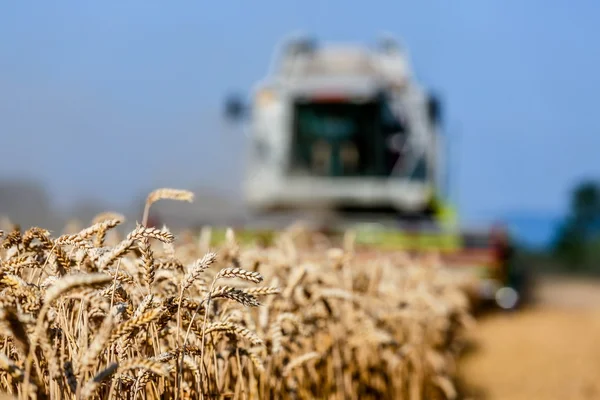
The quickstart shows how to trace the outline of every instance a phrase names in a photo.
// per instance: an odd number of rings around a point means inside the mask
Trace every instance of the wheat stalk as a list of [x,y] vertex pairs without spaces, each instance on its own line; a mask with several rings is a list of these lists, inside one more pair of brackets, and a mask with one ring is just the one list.
[[152,204],[158,201],[163,199],[167,199],[179,201],[192,202],[194,198],[194,194],[191,192],[186,190],[167,188],[162,188],[154,191],[149,194],[146,201],[142,221],[142,225],[146,227],[149,214],[149,210]]

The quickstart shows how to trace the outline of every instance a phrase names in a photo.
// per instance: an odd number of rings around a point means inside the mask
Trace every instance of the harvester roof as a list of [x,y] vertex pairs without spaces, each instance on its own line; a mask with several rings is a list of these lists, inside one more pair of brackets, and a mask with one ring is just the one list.
[[409,70],[408,61],[405,54],[399,51],[384,50],[354,45],[338,44],[330,44],[322,46],[306,48],[301,51],[292,51],[283,58],[279,75],[286,80],[299,81],[325,80],[330,79],[352,77],[356,79],[361,79],[385,81],[387,84],[404,86],[409,78]]
[[351,74],[362,75],[372,75],[376,73],[377,69],[373,59],[368,52],[361,48],[346,46],[333,46],[313,53],[301,60],[299,67],[295,72],[300,76],[329,75]]

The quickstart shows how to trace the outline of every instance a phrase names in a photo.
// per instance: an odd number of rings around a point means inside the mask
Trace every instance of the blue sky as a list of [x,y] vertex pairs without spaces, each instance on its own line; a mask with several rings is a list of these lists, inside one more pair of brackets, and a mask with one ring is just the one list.
[[578,179],[600,175],[600,121],[595,110],[600,90],[600,54],[593,38],[600,37],[599,3],[591,0],[574,2],[529,0],[397,1],[362,2],[305,0],[301,1],[109,1],[72,1],[44,2],[6,1],[0,7],[0,130],[3,135],[0,162],[0,175],[39,177],[62,205],[83,197],[101,197],[114,204],[128,204],[134,196],[156,186],[196,187],[206,186],[238,194],[244,142],[239,132],[229,130],[219,119],[223,97],[232,90],[249,91],[256,80],[263,78],[275,47],[284,35],[301,29],[324,41],[374,41],[379,33],[390,32],[402,40],[410,52],[417,76],[423,84],[443,94],[446,103],[447,131],[454,138],[458,167],[453,181],[460,192],[458,203],[465,220],[477,220],[517,209],[556,214],[566,209],[569,191]]

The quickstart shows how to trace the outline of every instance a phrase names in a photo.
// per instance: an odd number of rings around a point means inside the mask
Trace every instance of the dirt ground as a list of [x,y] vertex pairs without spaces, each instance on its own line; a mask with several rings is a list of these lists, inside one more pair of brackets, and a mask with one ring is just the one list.
[[501,399],[517,400],[590,399],[600,399],[600,282],[557,278],[538,279],[534,303],[526,309],[508,313],[497,312],[483,316],[479,319],[473,334],[475,345],[463,358],[459,366],[460,376],[465,385],[465,398],[490,400]]

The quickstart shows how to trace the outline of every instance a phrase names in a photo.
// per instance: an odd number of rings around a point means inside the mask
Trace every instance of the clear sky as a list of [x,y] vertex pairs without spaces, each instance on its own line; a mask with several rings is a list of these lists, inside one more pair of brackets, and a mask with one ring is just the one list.
[[600,92],[600,55],[596,43],[600,33],[598,1],[501,0],[377,1],[188,1],[114,0],[92,1],[74,0],[46,2],[4,1],[0,7],[0,175],[5,176],[28,176],[41,179],[55,198],[63,204],[84,197],[101,197],[113,203],[129,203],[133,196],[159,185],[186,187],[206,186],[237,193],[243,164],[240,156],[244,143],[239,132],[227,130],[219,118],[224,96],[232,90],[249,91],[256,80],[263,78],[275,46],[284,35],[299,29],[326,41],[374,41],[380,33],[390,32],[403,41],[410,52],[417,76],[426,86],[442,93],[446,102],[447,132],[456,138],[459,163],[454,183],[460,191],[459,207],[468,220],[516,209],[560,212],[566,207],[568,192],[577,179],[600,175],[600,119],[596,111]]

